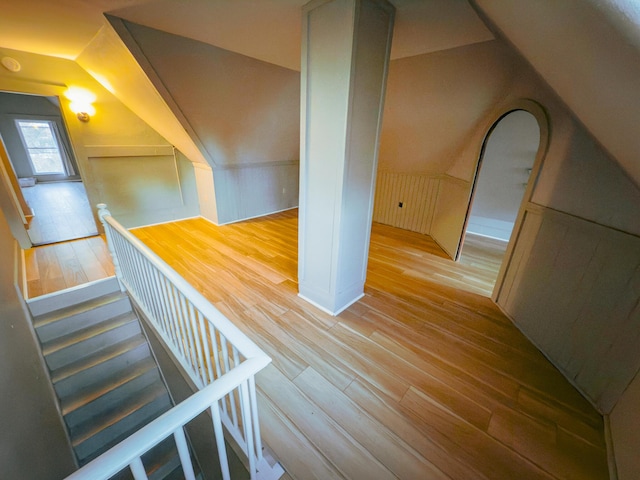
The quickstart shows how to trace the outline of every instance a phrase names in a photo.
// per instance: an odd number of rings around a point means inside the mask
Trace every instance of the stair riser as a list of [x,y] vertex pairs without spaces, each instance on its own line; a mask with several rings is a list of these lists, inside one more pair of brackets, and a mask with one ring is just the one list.
[[115,343],[126,340],[142,332],[136,318],[128,323],[62,349],[45,357],[46,362],[51,370],[55,370]]
[[60,320],[36,327],[36,332],[41,342],[45,343],[59,337],[84,328],[94,325],[103,321],[123,314],[132,311],[128,297],[122,297],[115,301],[102,305],[90,310],[82,312]]
[[108,410],[121,403],[125,400],[134,396],[140,391],[154,383],[161,381],[158,371],[153,369],[117,388],[69,414],[64,417],[66,423],[72,436],[73,437],[84,422],[89,422],[101,417]]
[[83,387],[92,383],[98,379],[103,378],[110,372],[117,371],[142,360],[150,355],[150,351],[147,343],[143,343],[138,346],[104,362],[82,371],[63,380],[59,381],[54,384],[54,388],[57,394],[60,399],[65,399]]
[[153,420],[171,408],[170,399],[166,393],[115,424],[105,429],[78,445],[74,446],[74,449],[81,465],[103,452]]
[[54,295],[48,295],[36,298],[28,301],[29,309],[34,317],[46,314],[54,311],[58,309],[103,296],[120,290],[119,285],[114,276],[106,279],[87,284],[67,290],[62,292],[58,292]]

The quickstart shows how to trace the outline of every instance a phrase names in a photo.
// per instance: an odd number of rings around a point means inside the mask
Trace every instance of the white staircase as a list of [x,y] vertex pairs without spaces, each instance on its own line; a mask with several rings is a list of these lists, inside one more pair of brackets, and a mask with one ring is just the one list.
[[[115,277],[52,295],[43,296],[29,301],[35,328],[77,459],[81,467],[173,407],[171,399],[127,295],[121,293]],[[182,472],[175,444],[171,438],[146,454],[143,462],[151,479],[180,478]]]

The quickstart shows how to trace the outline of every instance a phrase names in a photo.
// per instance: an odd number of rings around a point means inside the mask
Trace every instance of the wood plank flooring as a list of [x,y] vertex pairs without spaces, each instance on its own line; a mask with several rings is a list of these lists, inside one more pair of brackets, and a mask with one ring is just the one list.
[[65,289],[114,275],[113,265],[103,237],[96,236],[89,238],[31,248],[24,251],[25,264],[26,270],[25,275],[27,283],[27,296],[31,298]]
[[35,245],[49,244],[97,235],[98,233],[83,183],[75,181],[66,182],[39,183],[32,187],[26,187],[22,189],[24,196],[34,215],[29,225],[28,232],[31,242]]
[[297,297],[297,211],[293,210],[219,228],[199,218],[132,231],[187,279],[274,359],[272,364],[257,376],[262,434],[292,478],[407,479],[608,479],[602,418],[487,298],[496,261],[470,252],[458,264],[448,260],[429,238],[374,223],[365,297],[337,317],[329,316]]

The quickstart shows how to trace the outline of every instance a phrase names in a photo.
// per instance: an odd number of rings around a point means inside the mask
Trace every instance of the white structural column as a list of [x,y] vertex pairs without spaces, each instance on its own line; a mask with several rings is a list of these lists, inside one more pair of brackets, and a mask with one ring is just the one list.
[[394,17],[394,7],[384,0],[321,0],[309,2],[303,9],[301,112],[300,206],[299,213],[299,296],[335,315],[363,296],[371,227],[380,128]]

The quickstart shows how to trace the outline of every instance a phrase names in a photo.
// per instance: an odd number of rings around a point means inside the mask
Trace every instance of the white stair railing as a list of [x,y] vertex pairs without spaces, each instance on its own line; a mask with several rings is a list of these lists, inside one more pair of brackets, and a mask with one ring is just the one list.
[[[206,403],[197,403],[194,398],[201,398],[204,392],[210,392],[210,407],[223,477],[228,480],[229,473],[222,425],[245,455],[251,478],[279,478],[282,468],[278,465],[271,467],[263,457],[258,417],[254,375],[272,360],[180,275],[114,219],[104,204],[98,204],[98,215],[104,227],[108,246],[122,290],[127,292],[150,322],[157,333],[201,391],[197,393],[113,449],[124,453],[123,444],[131,445],[136,438],[145,445],[127,447],[136,455],[124,455],[133,462],[118,463],[123,466],[130,465],[136,479],[145,477],[136,475],[141,463],[139,456],[159,442],[149,443],[142,431],[167,432],[167,436],[181,428],[180,422],[163,425],[175,409],[188,409],[182,405],[194,403],[199,406],[190,413],[181,415],[194,417],[209,407],[197,410]],[[76,473],[82,472],[88,467],[105,463],[101,456]],[[224,391],[213,387],[224,380],[228,389]],[[90,473],[86,478],[108,478]],[[111,450],[104,455],[113,456]]]
[[[141,459],[142,455],[170,436],[174,436],[181,462],[185,479],[191,480],[196,479],[183,428],[188,422],[209,408],[212,416],[217,439],[222,437],[222,429],[219,412],[219,401],[231,391],[246,384],[246,379],[254,375],[269,363],[269,358],[261,357],[249,359],[170,410],[126,439],[69,476],[64,480],[107,480],[129,466],[135,480],[147,480],[147,476]],[[222,463],[223,454],[220,454],[223,478],[230,479],[228,469]],[[221,452],[225,452],[223,443]]]

